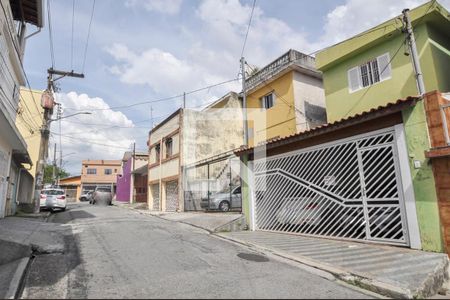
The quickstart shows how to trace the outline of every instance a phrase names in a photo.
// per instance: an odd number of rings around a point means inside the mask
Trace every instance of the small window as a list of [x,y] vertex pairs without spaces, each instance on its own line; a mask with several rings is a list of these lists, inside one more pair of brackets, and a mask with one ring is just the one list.
[[165,142],[166,154],[166,158],[168,158],[172,156],[173,151],[172,147],[173,149],[173,143],[172,138],[168,138]]
[[94,175],[98,173],[95,171],[98,171],[94,168],[88,168],[87,170],[87,174],[92,175]]
[[363,64],[348,70],[348,75],[349,91],[352,92],[368,87],[374,84],[391,78],[391,71],[390,58],[388,53],[380,56]]
[[111,175],[112,173],[112,169],[105,169],[104,172],[105,175]]
[[273,91],[272,93],[266,95],[260,98],[261,106],[264,109],[269,109],[274,106],[275,102],[275,99]]
[[160,161],[160,152],[161,154],[160,144],[159,144],[155,146],[155,161],[158,162]]
[[117,169],[114,169],[114,173],[117,173]]

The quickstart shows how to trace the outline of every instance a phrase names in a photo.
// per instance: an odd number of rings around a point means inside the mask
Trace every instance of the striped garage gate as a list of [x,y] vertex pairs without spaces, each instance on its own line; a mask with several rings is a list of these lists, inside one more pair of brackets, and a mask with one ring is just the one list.
[[255,219],[256,230],[295,233],[314,236],[330,237],[354,240],[362,240],[408,246],[410,242],[407,228],[399,162],[394,129],[374,132],[280,155],[254,161],[255,187],[254,203]]

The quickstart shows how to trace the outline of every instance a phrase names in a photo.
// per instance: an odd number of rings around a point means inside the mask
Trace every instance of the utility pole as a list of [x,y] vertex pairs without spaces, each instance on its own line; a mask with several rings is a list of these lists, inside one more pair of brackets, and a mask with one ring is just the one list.
[[[55,104],[54,99],[54,93],[55,89],[54,84],[55,81],[67,76],[68,77],[84,78],[84,74],[80,74],[69,71],[71,72],[55,70],[51,68],[47,70],[48,75],[47,80],[47,89],[44,93],[41,101],[41,105],[44,109],[43,122],[40,130],[41,134],[41,138],[39,151],[39,155],[36,167],[35,182],[35,188],[33,202],[34,212],[38,213],[40,209],[40,194],[43,187],[43,175],[45,167],[46,159],[48,156],[50,118],[53,112],[53,108]],[[56,79],[53,78],[54,75],[60,75]]]
[[55,185],[56,183],[56,170],[57,166],[56,159],[56,151],[57,145],[55,142],[54,147],[54,151],[53,166],[52,181],[52,185]]
[[411,54],[411,57],[416,80],[417,86],[420,96],[423,96],[425,93],[425,87],[423,79],[423,75],[421,69],[416,43],[414,34],[410,20],[409,13],[409,9],[405,9],[402,11],[403,15],[403,19],[405,27],[404,30]]
[[247,107],[246,87],[246,82],[245,65],[245,61],[244,57],[241,57],[240,63],[241,62],[242,83],[242,88],[243,106],[242,110],[243,116],[243,120],[244,140],[244,146],[248,146],[248,141],[247,112],[246,105]]
[[186,94],[184,91],[183,96],[183,109],[187,108],[186,107]]

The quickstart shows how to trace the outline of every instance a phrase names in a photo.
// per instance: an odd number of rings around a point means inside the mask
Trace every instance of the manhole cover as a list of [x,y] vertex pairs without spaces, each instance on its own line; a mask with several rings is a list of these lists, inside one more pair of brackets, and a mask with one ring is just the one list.
[[270,260],[265,256],[257,254],[247,253],[240,253],[236,255],[242,259],[249,260],[247,261],[262,262],[266,262]]

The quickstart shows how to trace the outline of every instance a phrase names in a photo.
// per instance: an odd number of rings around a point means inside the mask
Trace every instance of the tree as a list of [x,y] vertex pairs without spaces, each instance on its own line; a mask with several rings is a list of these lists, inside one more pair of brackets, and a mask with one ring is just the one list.
[[[49,164],[45,166],[44,173],[44,184],[52,184],[53,182],[53,177],[52,179],[53,171],[53,165]],[[59,169],[59,167],[56,167],[56,176],[60,175],[59,176],[59,178],[64,178],[69,176],[70,174],[63,169],[64,168]]]

